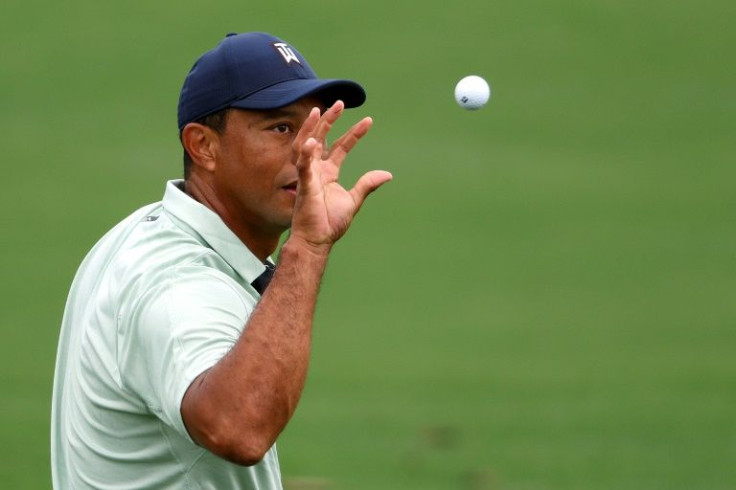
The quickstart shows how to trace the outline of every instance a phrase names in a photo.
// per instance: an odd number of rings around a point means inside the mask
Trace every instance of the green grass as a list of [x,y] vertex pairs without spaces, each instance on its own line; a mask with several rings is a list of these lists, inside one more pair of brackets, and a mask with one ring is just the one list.
[[[28,3],[13,0],[3,5],[0,21],[4,76],[0,77],[0,130],[3,136],[2,267],[0,436],[7,453],[0,466],[3,488],[49,489],[48,427],[55,346],[65,297],[76,267],[97,237],[133,209],[160,198],[165,180],[181,175],[174,113],[179,88],[193,60],[228,31],[267,30],[293,42],[322,76],[355,78],[367,86],[369,102],[346,118],[373,115],[376,125],[344,168],[347,183],[369,168],[389,168],[396,180],[373,196],[332,258],[320,301],[312,367],[301,405],[278,445],[285,477],[327,481],[331,489],[724,489],[736,487],[736,361],[736,218],[735,72],[732,65],[734,3],[723,0],[700,2],[455,2],[434,6],[421,2],[347,4],[331,0],[305,6],[227,2]],[[457,108],[451,96],[455,82],[470,73],[489,79],[494,93],[488,107],[470,114]]]

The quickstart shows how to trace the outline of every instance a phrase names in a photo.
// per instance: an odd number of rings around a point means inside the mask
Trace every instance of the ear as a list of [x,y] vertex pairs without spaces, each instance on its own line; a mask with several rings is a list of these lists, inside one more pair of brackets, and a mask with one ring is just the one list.
[[219,143],[219,139],[218,135],[215,131],[208,127],[198,123],[189,123],[183,129],[181,135],[181,141],[184,148],[190,156],[193,163],[211,172],[215,169],[215,161],[216,150]]

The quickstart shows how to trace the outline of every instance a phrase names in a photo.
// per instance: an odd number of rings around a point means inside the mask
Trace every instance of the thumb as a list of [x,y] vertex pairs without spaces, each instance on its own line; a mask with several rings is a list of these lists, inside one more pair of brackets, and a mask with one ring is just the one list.
[[370,194],[384,184],[390,181],[393,177],[391,173],[383,170],[375,170],[366,173],[359,179],[350,191],[350,194],[356,204],[356,208],[360,208],[367,197]]

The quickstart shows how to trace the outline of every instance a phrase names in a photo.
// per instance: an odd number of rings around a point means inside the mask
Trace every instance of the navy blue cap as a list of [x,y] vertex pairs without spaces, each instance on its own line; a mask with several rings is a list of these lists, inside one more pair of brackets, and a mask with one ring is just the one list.
[[228,107],[258,110],[274,109],[291,104],[306,96],[316,96],[329,105],[338,100],[342,100],[347,108],[360,106],[366,99],[365,90],[355,81],[336,79],[319,79],[307,62],[295,48],[272,34],[252,32],[240,34],[229,34],[216,47],[202,55],[195,63],[186,78],[181,91],[178,106],[178,125],[180,132],[186,124]]

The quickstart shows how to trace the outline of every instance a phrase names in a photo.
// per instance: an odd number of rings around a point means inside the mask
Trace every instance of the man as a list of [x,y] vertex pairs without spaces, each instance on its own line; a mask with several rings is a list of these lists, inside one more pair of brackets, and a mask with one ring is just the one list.
[[[195,63],[182,88],[178,110],[180,135],[185,155],[185,180],[168,182],[163,200],[138,210],[107,233],[85,258],[72,285],[63,320],[55,375],[52,416],[52,477],[57,489],[279,489],[281,484],[275,441],[293,414],[303,388],[309,359],[312,324],[318,289],[331,247],[347,230],[367,195],[392,178],[387,171],[369,171],[348,191],[337,183],[340,166],[355,144],[366,134],[372,123],[369,117],[358,122],[328,148],[326,136],[345,108],[363,104],[365,91],[353,81],[318,79],[298,50],[265,32],[230,35]],[[290,228],[271,282],[263,293],[273,267],[271,259],[283,232]]]

